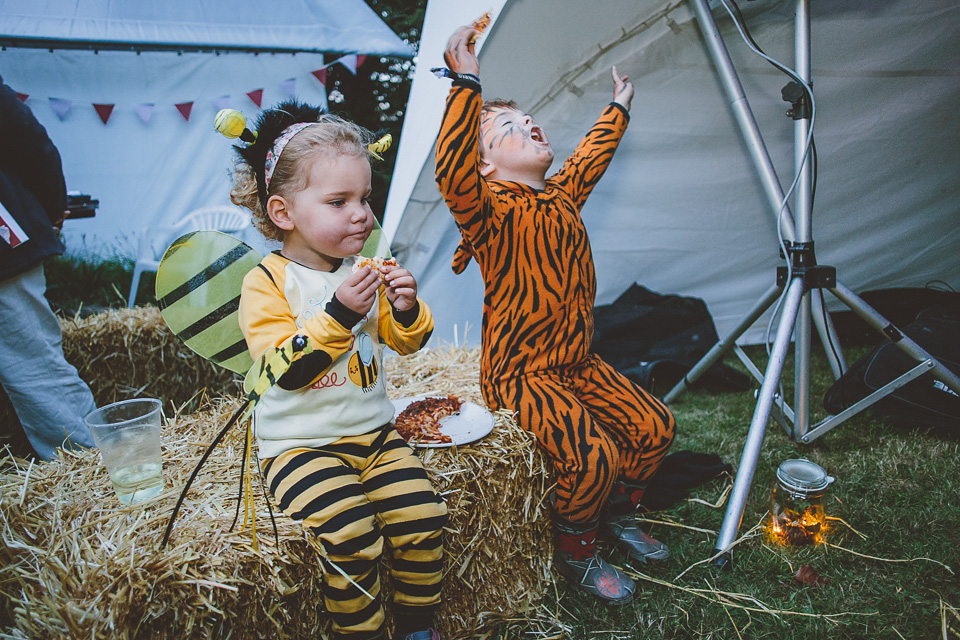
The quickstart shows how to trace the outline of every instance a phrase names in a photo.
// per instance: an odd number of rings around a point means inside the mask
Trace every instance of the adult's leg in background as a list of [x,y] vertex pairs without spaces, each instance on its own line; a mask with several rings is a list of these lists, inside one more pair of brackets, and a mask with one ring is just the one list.
[[93,396],[88,386],[79,376],[75,367],[66,361],[62,349],[62,334],[59,322],[45,298],[46,282],[42,264],[0,283],[0,383],[9,397],[33,449],[41,459],[49,460],[58,448],[93,447],[94,443],[84,420],[85,416],[96,408]]

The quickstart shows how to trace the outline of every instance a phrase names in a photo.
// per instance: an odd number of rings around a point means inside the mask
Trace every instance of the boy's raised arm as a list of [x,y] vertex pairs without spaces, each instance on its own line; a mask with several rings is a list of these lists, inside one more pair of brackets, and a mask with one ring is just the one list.
[[483,233],[484,221],[481,216],[481,201],[486,197],[485,184],[481,177],[478,166],[479,123],[482,104],[478,77],[479,63],[475,54],[472,36],[478,33],[474,27],[466,26],[457,29],[450,37],[444,51],[444,60],[455,75],[454,84],[448,97],[436,146],[436,183],[464,237],[471,240]]
[[604,110],[595,124],[581,141],[576,149],[566,160],[557,175],[561,182],[567,185],[572,199],[581,207],[609,165],[622,137],[626,130],[634,89],[627,76],[620,76],[614,65],[612,73],[614,83],[613,100]]
[[614,97],[613,102],[616,102],[629,111],[631,107],[632,98],[634,94],[634,88],[627,75],[620,76],[615,65],[612,68],[612,73],[614,84]]

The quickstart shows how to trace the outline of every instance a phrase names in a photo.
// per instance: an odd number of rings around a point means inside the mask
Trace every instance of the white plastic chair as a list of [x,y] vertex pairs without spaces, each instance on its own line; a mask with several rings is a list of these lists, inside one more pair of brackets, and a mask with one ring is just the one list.
[[165,251],[174,240],[191,231],[208,230],[216,230],[237,235],[251,226],[249,214],[237,207],[230,205],[216,205],[199,208],[191,212],[175,225],[145,229],[141,234],[128,301],[129,309],[134,306],[142,272],[156,272]]

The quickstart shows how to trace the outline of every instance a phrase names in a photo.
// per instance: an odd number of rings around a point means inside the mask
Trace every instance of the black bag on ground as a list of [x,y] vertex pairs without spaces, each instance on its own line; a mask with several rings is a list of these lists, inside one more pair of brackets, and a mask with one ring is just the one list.
[[[933,287],[937,281],[923,288],[914,288],[906,287],[871,290],[858,294],[863,301],[887,320],[898,327],[905,327],[916,319],[919,311],[935,307],[958,310],[960,306],[960,292],[951,291]],[[845,309],[831,313],[831,317],[841,344],[845,346],[877,346],[884,340],[883,336],[851,310]]]
[[[943,429],[960,433],[960,398],[929,371],[868,407],[872,414],[883,417],[900,426]],[[893,343],[886,341],[855,362],[826,392],[823,403],[826,410],[832,414],[837,414],[919,364]],[[903,328],[903,332],[952,372],[960,374],[960,314],[954,309],[937,307],[921,311],[914,321]]]
[[[592,351],[643,388],[657,394],[667,392],[687,374],[709,349],[719,341],[715,327],[704,301],[698,298],[659,294],[635,283],[612,304],[595,307],[594,314],[595,325]],[[694,385],[717,391],[742,391],[752,387],[751,379],[745,374],[718,361],[700,377]]]

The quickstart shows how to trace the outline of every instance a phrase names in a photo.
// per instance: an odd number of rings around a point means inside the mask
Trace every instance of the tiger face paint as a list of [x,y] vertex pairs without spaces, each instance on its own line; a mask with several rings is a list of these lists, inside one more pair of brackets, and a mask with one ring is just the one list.
[[534,122],[533,118],[517,109],[506,107],[492,107],[483,111],[480,124],[480,141],[481,172],[487,179],[518,181],[542,189],[545,175],[554,158],[554,152],[545,132]]

